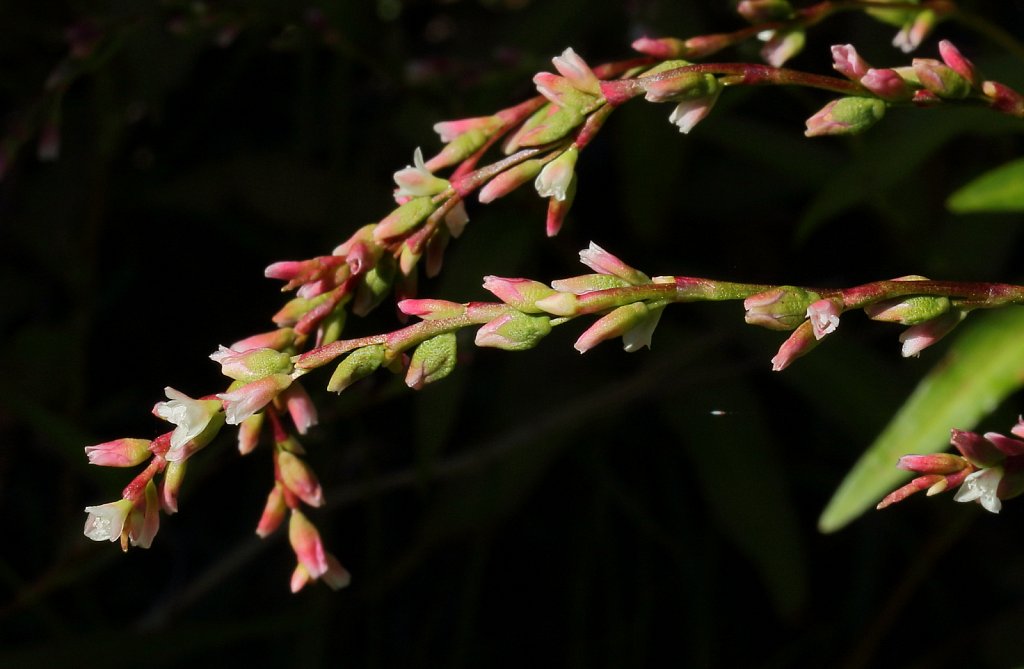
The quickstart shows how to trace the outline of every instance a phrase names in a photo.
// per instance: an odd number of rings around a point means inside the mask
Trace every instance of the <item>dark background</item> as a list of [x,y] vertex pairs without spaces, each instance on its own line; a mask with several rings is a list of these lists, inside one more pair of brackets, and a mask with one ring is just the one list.
[[[366,1],[315,4],[185,3],[5,3],[0,10],[0,97],[7,168],[0,197],[0,667],[201,667],[229,661],[269,667],[691,666],[698,667],[1006,667],[1024,663],[1024,553],[1021,504],[1008,503],[998,517],[940,496],[869,514],[833,536],[817,533],[816,518],[847,470],[942,353],[943,345],[915,360],[900,360],[896,329],[850,315],[839,334],[781,375],[767,371],[782,335],[744,326],[738,304],[676,306],[666,312],[650,350],[627,356],[613,341],[581,357],[570,347],[582,327],[560,327],[536,350],[513,354],[464,346],[454,375],[418,394],[383,372],[337,397],[320,391],[327,375],[310,378],[323,423],[302,441],[325,486],[328,507],[312,514],[329,547],[354,575],[351,587],[335,594],[317,583],[293,597],[286,587],[295,559],[280,535],[261,543],[252,534],[272,478],[269,448],[239,459],[229,431],[191,463],[178,515],[164,519],[153,548],[126,553],[83,537],[84,506],[114,500],[130,473],[87,465],[82,446],[125,436],[152,437],[167,428],[147,413],[167,384],[197,397],[225,384],[209,352],[270,325],[283,298],[261,272],[271,261],[320,255],[390,209],[391,174],[421,145],[428,155],[438,147],[433,122],[489,113],[532,95],[531,77],[569,44],[592,63],[628,57],[630,40],[645,34],[687,36],[742,27],[726,2],[538,0]],[[421,295],[463,301],[489,298],[479,285],[483,274],[549,279],[581,273],[575,253],[592,239],[650,274],[684,274],[742,281],[843,286],[912,273],[950,279],[1020,281],[1021,219],[1010,215],[953,216],[943,209],[947,195],[987,168],[1021,155],[1024,125],[981,109],[895,110],[861,138],[805,140],[802,124],[829,96],[807,90],[728,90],[711,116],[687,137],[666,121],[672,106],[633,102],[618,111],[579,162],[580,195],[560,237],[544,238],[544,203],[528,188],[486,208],[470,202],[470,228],[450,247],[442,277],[420,283]],[[829,44],[852,42],[878,66],[909,62],[888,45],[896,29],[847,13],[815,28],[794,67],[827,74]],[[961,26],[944,23],[936,37],[951,37],[992,78],[1024,87],[1023,61]],[[43,83],[68,52],[65,29],[90,19],[103,38],[60,97],[44,92]],[[1020,36],[1024,2],[962,2]],[[34,157],[41,124],[60,122],[61,151],[55,162]],[[388,307],[348,325],[351,336],[398,327]],[[987,418],[984,429],[1006,430],[1022,406],[1018,396]],[[754,60],[755,44],[715,57]],[[936,56],[935,37],[920,52]]]

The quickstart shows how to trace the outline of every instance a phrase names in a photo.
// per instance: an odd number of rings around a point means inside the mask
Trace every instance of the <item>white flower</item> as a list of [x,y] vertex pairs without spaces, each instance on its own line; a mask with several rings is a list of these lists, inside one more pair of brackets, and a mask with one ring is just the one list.
[[835,331],[838,327],[840,320],[840,307],[831,299],[824,298],[813,303],[807,307],[806,315],[811,321],[814,336],[818,340]]
[[134,505],[130,500],[122,499],[115,502],[105,504],[98,506],[90,506],[83,509],[89,514],[84,527],[84,534],[92,540],[97,541],[109,540],[113,542],[120,539],[129,514],[132,510]]
[[541,197],[553,197],[559,201],[565,201],[571,183],[574,176],[574,169],[578,156],[578,149],[573,145],[556,158],[544,166],[535,181],[535,187]]
[[401,197],[406,196],[413,197],[428,196],[443,192],[449,187],[449,181],[435,176],[426,168],[421,149],[417,148],[414,153],[414,164],[396,172],[393,177],[398,189],[395,196]]
[[955,501],[962,502],[978,501],[985,509],[993,513],[998,513],[1001,508],[1001,501],[997,495],[999,485],[1002,479],[1005,470],[1000,466],[978,470],[967,476],[954,498]]
[[154,407],[153,411],[155,415],[176,425],[171,438],[171,450],[180,451],[191,441],[203,432],[219,409],[219,402],[207,400],[196,400],[170,387],[166,387],[164,391],[169,401],[157,403]]
[[623,343],[623,347],[626,352],[634,352],[639,350],[644,347],[651,348],[651,341],[653,333],[657,326],[664,309],[662,306],[661,308],[653,309],[641,320],[639,324],[627,331],[622,335]]

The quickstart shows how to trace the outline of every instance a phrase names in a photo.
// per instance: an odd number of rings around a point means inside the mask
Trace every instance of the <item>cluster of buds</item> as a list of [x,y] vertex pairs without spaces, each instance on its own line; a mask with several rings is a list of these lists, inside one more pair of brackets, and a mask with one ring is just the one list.
[[948,39],[939,42],[940,60],[929,58],[914,58],[910,66],[891,68],[874,68],[861,57],[851,44],[832,46],[833,68],[848,79],[864,88],[864,94],[846,96],[832,101],[806,121],[806,134],[810,136],[856,134],[872,126],[883,117],[888,105],[909,102],[919,105],[928,105],[957,100],[975,99],[998,111],[1024,117],[1024,97],[998,81],[983,81],[972,63]]
[[1024,492],[1024,420],[1020,420],[1010,431],[1016,438],[993,432],[983,434],[953,429],[950,442],[960,455],[942,453],[926,455],[909,455],[901,457],[897,464],[899,468],[920,475],[886,496],[876,507],[882,509],[923,490],[929,496],[956,489],[954,500],[961,502],[976,502],[991,513],[999,513],[1003,500],[1013,499]]

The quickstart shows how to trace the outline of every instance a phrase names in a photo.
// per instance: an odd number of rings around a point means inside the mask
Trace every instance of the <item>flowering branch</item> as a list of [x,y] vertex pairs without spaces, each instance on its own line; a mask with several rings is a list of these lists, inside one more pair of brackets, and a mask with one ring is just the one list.
[[[273,443],[273,483],[256,531],[263,538],[288,521],[288,536],[297,560],[292,590],[319,578],[336,588],[348,583],[348,573],[325,548],[306,511],[324,504],[322,490],[298,439],[317,423],[317,412],[299,379],[318,368],[337,362],[326,388],[337,393],[381,367],[404,372],[407,385],[416,389],[446,377],[456,366],[457,331],[476,326],[475,345],[518,351],[536,346],[553,328],[583,316],[599,317],[574,343],[581,354],[608,339],[621,337],[627,352],[648,346],[665,306],[681,302],[743,300],[748,323],[792,332],[771,363],[781,371],[838,327],[841,314],[861,309],[872,319],[903,324],[903,356],[916,355],[953,329],[971,310],[1024,303],[1024,287],[1004,284],[939,282],[911,276],[841,290],[738,283],[679,276],[649,277],[594,244],[579,256],[595,272],[545,283],[487,276],[483,285],[501,301],[460,303],[415,298],[420,260],[428,277],[440,273],[449,239],[461,236],[469,220],[465,204],[473,195],[485,205],[528,183],[548,202],[546,233],[558,234],[577,191],[576,163],[617,107],[636,97],[676,104],[669,119],[686,134],[708,115],[726,88],[747,85],[799,86],[841,95],[806,121],[806,136],[853,134],[869,129],[892,106],[980,105],[1024,119],[1024,96],[998,82],[985,80],[950,42],[939,43],[941,60],[915,59],[908,67],[872,68],[847,44],[831,48],[837,78],[780,67],[803,46],[803,31],[834,12],[858,9],[902,26],[897,45],[909,52],[940,19],[956,14],[950,2],[907,3],[832,1],[797,11],[781,0],[745,0],[738,11],[755,25],[735,32],[679,40],[641,38],[633,46],[645,56],[592,67],[570,48],[552,60],[555,73],[543,72],[533,77],[539,95],[491,115],[437,123],[435,128],[445,146],[427,160],[417,148],[411,165],[394,173],[396,208],[377,222],[362,227],[327,256],[270,264],[265,273],[297,293],[272,317],[277,329],[245,338],[210,355],[232,382],[223,391],[194,399],[170,387],[152,412],[176,427],[153,440],[123,439],[87,448],[91,463],[108,466],[145,466],[114,503],[87,507],[86,536],[148,547],[159,526],[159,512],[174,513],[188,458],[212,442],[225,424],[239,426],[238,450],[247,455],[267,432]],[[401,313],[421,320],[391,333],[342,340],[348,314],[366,315],[395,292]],[[691,63],[680,58],[698,58],[767,32],[766,65],[754,63]],[[503,157],[480,167],[485,156],[500,144]]]

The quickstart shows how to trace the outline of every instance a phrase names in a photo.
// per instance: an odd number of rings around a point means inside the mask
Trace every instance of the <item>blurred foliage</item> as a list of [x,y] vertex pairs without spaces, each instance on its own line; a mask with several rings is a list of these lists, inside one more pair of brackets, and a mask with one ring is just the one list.
[[[0,187],[0,510],[3,526],[0,666],[173,666],[247,662],[250,666],[510,666],[530,662],[576,667],[671,666],[1001,667],[1024,662],[1018,630],[1024,610],[1024,545],[1015,527],[1022,505],[1009,503],[998,517],[945,498],[912,500],[830,536],[818,535],[815,519],[845,474],[948,346],[901,361],[894,328],[844,318],[842,332],[781,375],[767,372],[780,336],[745,326],[738,305],[685,305],[667,310],[650,351],[628,356],[609,343],[580,358],[570,346],[578,332],[555,331],[538,350],[512,354],[464,347],[454,375],[419,394],[380,374],[335,397],[317,394],[323,422],[304,443],[327,488],[328,508],[315,516],[329,546],[355,575],[349,590],[286,592],[293,557],[279,537],[262,543],[251,535],[272,477],[265,448],[242,460],[226,437],[193,461],[178,515],[165,520],[152,549],[125,554],[82,537],[83,506],[113,499],[129,474],[86,466],[82,446],[121,436],[153,437],[161,427],[146,412],[167,384],[193,394],[221,386],[218,368],[205,357],[219,345],[267,328],[282,298],[261,273],[270,261],[319,255],[389,209],[392,171],[408,163],[414,147],[436,148],[433,122],[494,111],[531,94],[530,77],[569,44],[593,63],[627,56],[629,41],[642,34],[687,36],[740,26],[728,2],[536,0],[380,0],[330,3],[6,3],[0,7],[0,106],[5,110],[7,171]],[[443,276],[420,284],[421,294],[462,301],[487,297],[478,282],[483,274],[551,278],[577,273],[576,252],[592,239],[644,271],[755,281],[842,285],[914,273],[947,279],[1021,281],[1021,221],[1018,213],[950,213],[945,198],[980,175],[1022,155],[1024,125],[983,110],[899,109],[863,137],[806,141],[802,122],[828,99],[813,91],[730,90],[713,114],[686,138],[666,121],[671,107],[633,103],[619,110],[579,162],[580,189],[569,222],[556,240],[544,238],[544,203],[527,191],[470,211],[471,227],[450,247]],[[850,13],[815,28],[794,67],[827,73],[829,44],[852,43],[877,65],[903,64],[888,27]],[[59,95],[58,117],[42,85],[66,53],[65,29],[86,20],[105,35]],[[936,37],[950,37],[991,77],[1024,87],[1021,63],[961,25],[942,24]],[[964,2],[1014,34],[1024,34],[1023,3]],[[33,125],[60,122],[60,156],[52,162],[36,160]],[[983,429],[1006,430],[1022,406],[1016,395],[981,420]],[[394,315],[385,309],[347,326],[357,335],[396,327]],[[756,59],[756,45],[745,45],[722,58]]]

